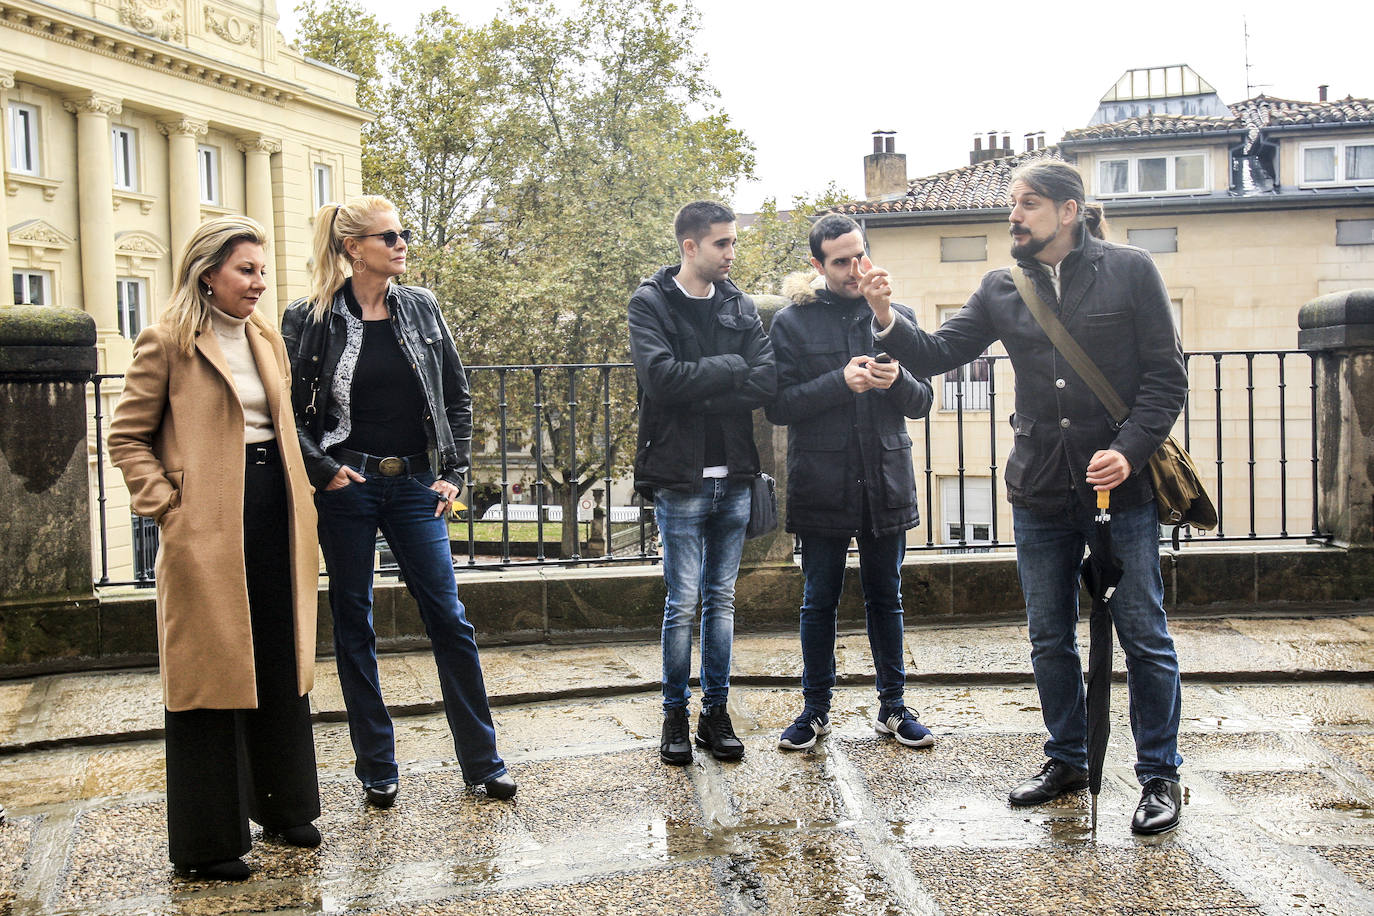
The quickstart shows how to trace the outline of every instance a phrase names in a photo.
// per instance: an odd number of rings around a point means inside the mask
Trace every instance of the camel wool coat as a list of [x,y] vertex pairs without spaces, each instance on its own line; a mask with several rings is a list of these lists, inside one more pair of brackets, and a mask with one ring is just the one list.
[[[155,568],[160,669],[167,710],[256,708],[258,703],[244,555],[243,516],[245,463],[244,416],[229,366],[212,330],[199,331],[190,356],[176,346],[169,329],[159,324],[146,328],[137,338],[122,397],[115,410],[108,437],[111,461],[123,472],[135,514],[156,519],[161,533]],[[267,397],[287,482],[297,678],[300,696],[313,686],[319,572],[316,512],[295,429],[288,364],[281,336],[255,312],[245,330]]]

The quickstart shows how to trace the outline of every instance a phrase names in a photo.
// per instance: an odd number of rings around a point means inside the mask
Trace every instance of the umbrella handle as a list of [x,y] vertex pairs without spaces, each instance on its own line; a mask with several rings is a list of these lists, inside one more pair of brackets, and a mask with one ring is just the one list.
[[1100,510],[1105,510],[1109,508],[1110,496],[1110,490],[1101,490],[1096,493],[1097,508]]

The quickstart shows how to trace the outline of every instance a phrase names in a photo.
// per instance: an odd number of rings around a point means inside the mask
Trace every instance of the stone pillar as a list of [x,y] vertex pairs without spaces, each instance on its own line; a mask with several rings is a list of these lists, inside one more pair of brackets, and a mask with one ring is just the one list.
[[116,303],[115,247],[113,221],[113,171],[110,118],[123,110],[120,101],[96,95],[65,99],[64,108],[77,115],[78,179],[78,209],[84,310],[94,318],[99,343],[102,347],[110,339],[119,337]]
[[[28,661],[44,647],[28,643],[29,639],[44,643],[55,635],[46,633],[41,619],[46,613],[94,604],[88,470],[87,466],[86,385],[96,368],[96,328],[91,316],[77,310],[44,306],[10,306],[0,306],[0,501],[7,509],[0,517],[0,613],[0,664]],[[34,614],[32,625],[20,625],[25,614]]]
[[170,243],[174,272],[180,268],[179,260],[187,242],[200,223],[200,171],[198,159],[198,140],[208,132],[208,122],[187,118],[158,124],[159,129],[168,139],[168,155],[169,167],[168,184],[170,219]]
[[[268,240],[275,240],[275,207],[271,169],[271,156],[281,150],[281,142],[261,137],[246,137],[240,139],[236,147],[245,154],[245,185],[246,215],[260,223],[265,228]],[[275,326],[278,322],[278,311],[275,284],[280,282],[279,278],[267,289],[259,300],[257,310]],[[269,252],[271,262],[281,263],[275,258],[275,252]],[[282,277],[279,270],[276,276]]]
[[1337,545],[1374,548],[1374,407],[1374,289],[1356,289],[1319,297],[1300,308],[1298,347],[1312,353],[1317,375],[1318,515],[1321,528],[1332,533]]
[[8,193],[5,189],[5,173],[8,167],[9,154],[8,119],[8,90],[14,89],[15,83],[13,71],[0,70],[0,282],[3,286],[0,290],[0,307],[13,305],[12,268],[9,255],[8,233],[10,222],[8,215],[7,202]]
[[[746,542],[743,562],[755,564],[788,564],[792,562],[794,537],[784,530],[786,506],[787,466],[787,428],[773,425],[759,408],[753,413],[755,439],[763,472],[773,477],[776,482],[779,524],[774,532]],[[765,329],[769,330],[774,315],[788,303],[782,296],[760,295],[754,297]]]

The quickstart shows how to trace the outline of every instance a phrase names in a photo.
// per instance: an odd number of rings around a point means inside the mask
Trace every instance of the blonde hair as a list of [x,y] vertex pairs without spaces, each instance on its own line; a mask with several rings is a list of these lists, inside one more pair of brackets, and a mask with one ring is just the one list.
[[322,320],[337,291],[352,274],[351,264],[343,245],[344,239],[361,237],[371,231],[378,213],[392,212],[397,209],[389,199],[378,195],[366,195],[351,198],[340,204],[326,204],[316,212],[307,298],[311,303],[313,316],[316,321]]
[[[161,323],[170,329],[175,344],[188,355],[194,352],[196,335],[208,325],[212,298],[201,280],[204,276],[221,268],[239,244],[246,242],[256,243],[266,249],[268,238],[262,225],[247,216],[231,215],[205,221],[194,231],[181,254],[173,291],[160,319]],[[258,325],[268,326],[255,312]]]

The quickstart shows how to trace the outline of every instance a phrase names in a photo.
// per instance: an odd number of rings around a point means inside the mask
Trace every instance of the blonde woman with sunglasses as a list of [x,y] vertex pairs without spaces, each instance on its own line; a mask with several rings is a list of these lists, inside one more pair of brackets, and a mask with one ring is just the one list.
[[394,205],[384,197],[365,196],[322,207],[316,214],[309,294],[286,310],[282,328],[291,362],[293,397],[302,452],[315,493],[320,540],[328,573],[336,660],[356,758],[355,767],[367,804],[384,809],[395,804],[399,783],[392,722],[380,690],[372,612],[373,557],[378,530],[387,538],[431,640],[448,720],[464,781],[495,798],[510,799],[517,788],[499,754],[473,630],[457,595],[445,517],[468,471],[473,420],[466,374],[433,292],[395,282],[405,270],[410,231],[402,229]]

